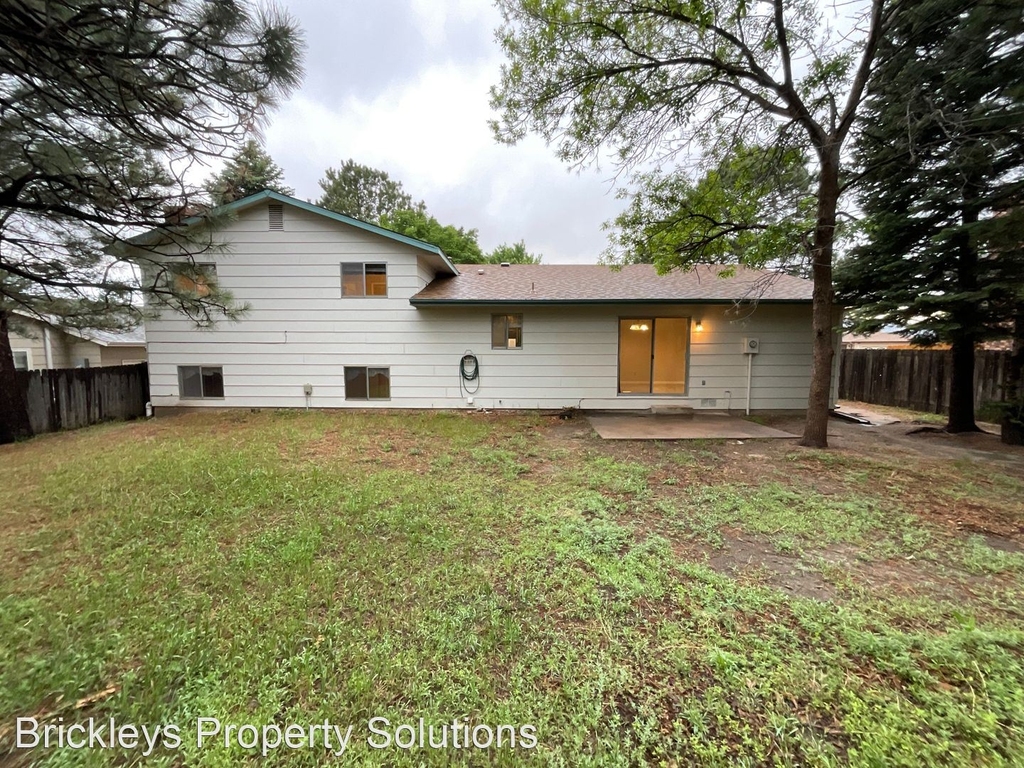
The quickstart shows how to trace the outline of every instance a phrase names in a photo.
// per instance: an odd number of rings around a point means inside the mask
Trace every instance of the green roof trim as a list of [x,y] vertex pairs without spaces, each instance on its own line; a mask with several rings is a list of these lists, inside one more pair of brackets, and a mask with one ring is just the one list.
[[[218,215],[236,212],[263,201],[272,201],[293,206],[307,212],[326,217],[333,220],[438,256],[455,276],[460,272],[442,250],[437,246],[352,217],[341,214],[302,200],[270,190],[266,190],[214,208],[204,214],[185,219],[182,223],[187,226],[198,223],[209,215]],[[140,234],[139,239],[146,236]]]

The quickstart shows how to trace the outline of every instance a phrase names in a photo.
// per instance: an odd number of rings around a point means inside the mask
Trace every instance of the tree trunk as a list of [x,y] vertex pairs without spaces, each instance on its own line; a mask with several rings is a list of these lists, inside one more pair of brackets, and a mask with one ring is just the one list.
[[972,335],[953,339],[951,346],[952,370],[949,409],[949,419],[945,431],[953,433],[979,431],[975,421],[974,394],[975,346]]
[[1002,419],[1001,441],[1009,445],[1024,445],[1024,302],[1017,306],[1014,320],[1013,343],[1004,398],[1007,404],[1007,410]]
[[813,361],[805,428],[800,444],[807,447],[826,448],[832,376],[833,346],[833,254],[837,206],[839,194],[839,154],[837,149],[822,151],[818,195],[817,221],[811,254],[813,284],[812,305]]
[[9,313],[0,309],[0,444],[12,443],[17,439],[32,436],[28,417],[27,406],[24,393],[18,379],[8,333]]
[[[979,320],[976,306],[972,300],[960,302],[954,316],[961,329],[951,340],[952,374],[947,432],[956,433],[979,431],[975,421],[974,392],[975,347],[978,337]],[[965,228],[978,220],[977,210],[971,205],[966,203],[961,219],[963,226],[955,236],[958,251],[957,262],[957,287],[959,292],[967,294],[978,290],[978,254]]]

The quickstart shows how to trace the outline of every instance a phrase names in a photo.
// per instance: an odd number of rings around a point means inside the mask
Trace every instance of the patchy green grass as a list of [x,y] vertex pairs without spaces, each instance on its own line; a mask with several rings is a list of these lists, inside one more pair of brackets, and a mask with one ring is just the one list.
[[[983,536],[954,534],[923,513],[916,478],[897,477],[878,456],[775,449],[748,462],[724,443],[616,448],[531,415],[285,413],[199,415],[85,430],[0,448],[0,764],[11,745],[14,717],[34,715],[51,723],[113,717],[122,723],[182,725],[183,745],[154,753],[156,763],[227,766],[255,752],[195,742],[193,723],[201,715],[241,724],[354,724],[357,732],[344,760],[351,765],[949,765],[1014,765],[1024,751],[1024,627],[1021,553],[992,547]],[[365,743],[372,716],[403,723],[533,724],[539,741],[533,750],[373,750]],[[830,602],[803,598],[754,579],[735,579],[710,567],[709,556],[732,545],[738,533],[813,565],[838,591]],[[971,481],[972,504],[1004,515],[1021,514],[1019,479],[967,464],[908,467],[928,480],[934,498],[949,499]],[[140,760],[138,752],[52,749],[13,755],[49,765],[104,765]],[[281,765],[317,765],[326,753],[309,748],[271,753]],[[885,567],[915,586],[873,580]],[[857,559],[833,558],[839,548]]]

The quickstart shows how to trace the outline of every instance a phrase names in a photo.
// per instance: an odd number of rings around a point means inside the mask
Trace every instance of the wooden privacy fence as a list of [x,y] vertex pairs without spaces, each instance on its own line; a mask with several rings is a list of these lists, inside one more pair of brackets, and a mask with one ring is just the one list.
[[148,368],[144,363],[109,367],[40,370],[17,373],[26,395],[30,424],[33,434],[76,428],[111,420],[127,420],[144,416],[149,395]]
[[[949,351],[922,350],[844,349],[841,356],[839,398],[875,404],[893,406],[934,413],[948,413],[952,365]],[[976,353],[975,372],[975,409],[987,402],[1002,400],[1004,388],[1008,377],[1010,351],[980,351]]]

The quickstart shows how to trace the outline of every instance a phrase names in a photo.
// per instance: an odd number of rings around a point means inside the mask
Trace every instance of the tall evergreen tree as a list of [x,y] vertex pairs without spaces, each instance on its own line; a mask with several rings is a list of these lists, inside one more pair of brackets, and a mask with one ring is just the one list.
[[837,271],[837,285],[849,304],[855,307],[859,331],[870,332],[894,323],[919,343],[948,342],[952,348],[952,377],[948,431],[975,431],[974,392],[975,347],[985,340],[1008,335],[1024,281],[1021,249],[995,243],[992,235],[1003,226],[999,214],[1024,204],[1024,82],[1024,7],[1016,0],[992,0],[983,4],[964,0],[915,0],[898,3],[871,82],[863,130],[855,149],[863,174],[860,196],[867,240]]
[[190,184],[185,173],[191,162],[238,145],[247,130],[301,78],[301,38],[292,21],[269,6],[257,8],[242,0],[163,0],[159,2],[123,2],[119,0],[5,0],[0,18],[0,443],[28,433],[28,422],[7,334],[11,312],[17,310],[79,328],[120,328],[140,320],[142,293],[151,309],[172,308],[202,323],[236,312],[230,296],[215,289],[199,292],[181,289],[146,249],[121,250],[115,258],[110,250],[141,229],[156,229],[194,255],[211,246],[208,233],[176,227],[180,213],[200,204],[206,193]]
[[284,172],[255,139],[249,139],[225,165],[223,169],[206,183],[206,187],[214,205],[222,205],[257,193],[266,189],[293,196],[294,190],[284,184]]
[[319,183],[323,193],[317,204],[332,211],[371,223],[379,223],[383,217],[394,215],[397,211],[423,209],[423,203],[414,203],[413,198],[405,191],[401,182],[394,180],[384,171],[360,164],[349,158],[338,169],[328,168]]

